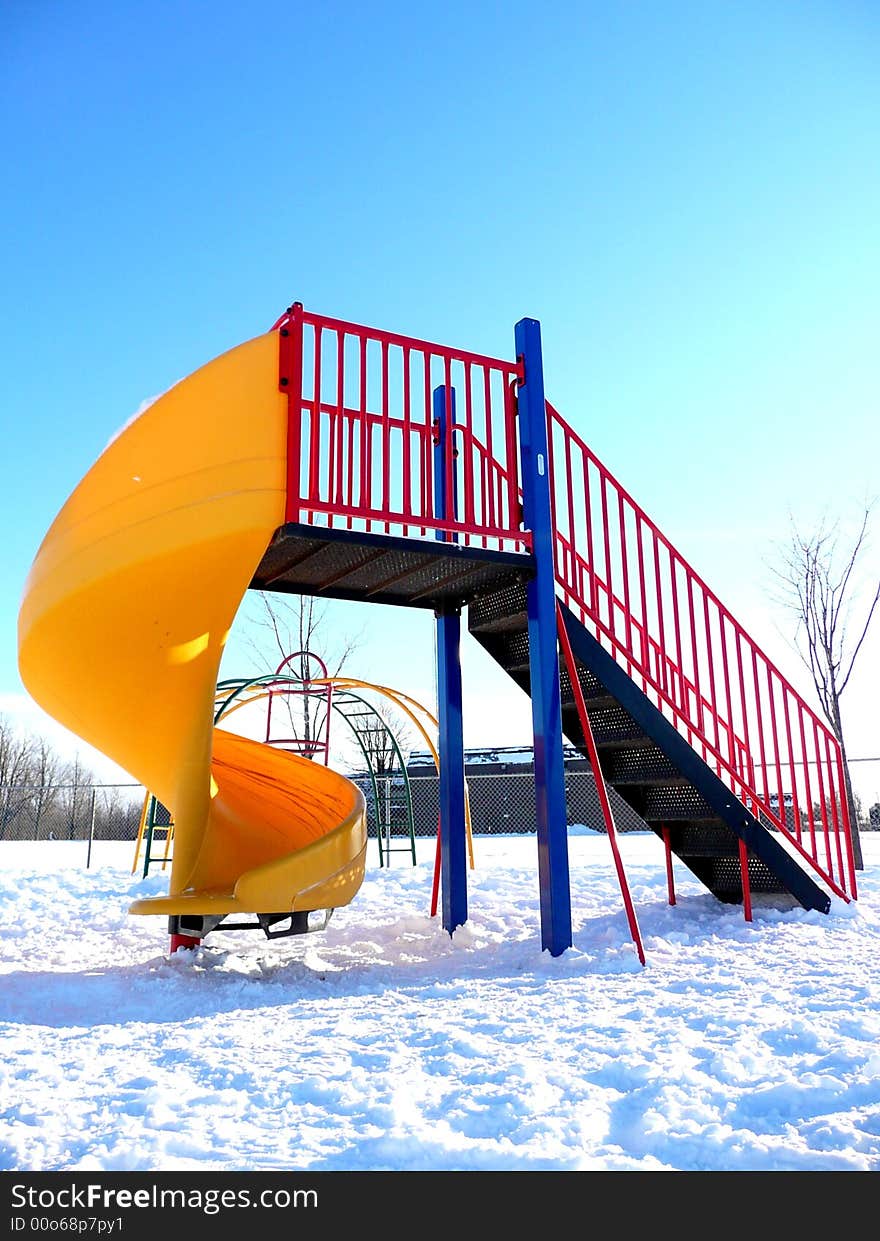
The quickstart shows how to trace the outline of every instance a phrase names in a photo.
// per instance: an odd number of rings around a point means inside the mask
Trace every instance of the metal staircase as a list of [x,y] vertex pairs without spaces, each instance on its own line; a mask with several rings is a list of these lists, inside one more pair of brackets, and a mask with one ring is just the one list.
[[[672,900],[671,857],[676,856],[721,902],[742,902],[749,918],[752,891],[827,912],[832,893],[847,901],[857,896],[842,754],[831,732],[661,531],[545,398],[540,324],[525,318],[515,325],[515,362],[314,314],[295,302],[279,320],[279,389],[288,400],[287,517],[255,571],[252,587],[433,609],[437,617],[437,668],[448,799],[441,788],[441,836],[444,842],[444,926],[450,931],[466,919],[459,615],[467,607],[470,632],[532,699],[542,943],[556,954],[571,944],[562,733],[585,752],[584,721],[605,779],[664,841]],[[584,694],[579,704],[556,645],[561,635]]]
[[[570,611],[564,608],[565,625],[577,664],[581,689],[598,750],[603,777],[686,866],[721,901],[729,903],[744,901],[740,845],[746,846],[748,892],[784,894],[809,909],[829,910],[829,895],[813,881],[759,820],[739,801]],[[524,587],[512,587],[471,604],[468,623],[470,633],[526,693],[530,690],[526,595]],[[559,675],[564,735],[584,754],[588,753],[568,672],[563,667]]]

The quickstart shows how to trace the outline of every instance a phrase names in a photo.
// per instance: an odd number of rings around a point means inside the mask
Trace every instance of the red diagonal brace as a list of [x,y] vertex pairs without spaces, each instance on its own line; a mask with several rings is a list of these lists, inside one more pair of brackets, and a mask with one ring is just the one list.
[[638,924],[618,846],[614,820],[606,785],[599,761],[596,745],[576,667],[561,608],[557,600],[557,629],[563,657],[572,687],[582,730],[584,735],[605,825],[611,847],[631,934],[640,962],[645,965],[645,956]]

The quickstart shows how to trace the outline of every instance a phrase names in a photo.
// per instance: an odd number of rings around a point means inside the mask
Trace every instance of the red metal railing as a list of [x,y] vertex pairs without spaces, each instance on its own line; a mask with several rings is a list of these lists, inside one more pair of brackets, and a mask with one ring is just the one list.
[[[750,811],[780,832],[839,896],[857,895],[841,750],[834,736],[634,500],[548,402],[549,463],[556,529],[556,577],[564,599]],[[465,545],[524,551],[531,548],[531,532],[523,530],[514,389],[522,379],[522,365],[306,312],[298,302],[275,325],[280,337],[279,384],[289,397],[287,521],[369,532],[424,536],[445,533]],[[446,513],[435,514],[433,392],[445,390],[447,422],[454,433],[445,438]]]
[[750,811],[782,834],[838,895],[856,897],[856,884],[841,751],[833,735],[664,535],[548,402],[550,470],[556,526],[556,574],[564,599]]
[[[287,521],[407,536],[441,532],[456,536],[460,544],[510,550],[527,550],[531,544],[521,518],[513,386],[520,374],[518,364],[314,314],[295,304],[275,326],[280,330],[280,384],[290,397]],[[433,391],[440,386],[447,392],[447,415],[454,434],[446,437],[447,512],[435,514],[432,453],[434,448]],[[453,477],[457,477],[458,512],[454,511]],[[450,415],[453,389],[456,403],[454,420]]]

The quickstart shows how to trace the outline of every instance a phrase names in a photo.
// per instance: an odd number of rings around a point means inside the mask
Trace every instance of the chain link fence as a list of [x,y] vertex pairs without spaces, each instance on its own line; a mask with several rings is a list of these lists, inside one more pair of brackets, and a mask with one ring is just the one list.
[[[478,835],[531,833],[535,831],[534,773],[527,768],[520,772],[469,772],[466,776],[473,832]],[[590,770],[567,768],[565,777],[569,828],[587,827],[604,833],[605,827],[594,778]],[[439,814],[439,779],[435,772],[409,775],[416,837],[436,835]],[[376,785],[383,816],[392,824],[392,836],[404,836],[408,831],[402,776],[377,776]],[[617,832],[650,831],[645,822],[612,787],[608,791]],[[863,796],[861,800],[860,832],[880,831],[880,797],[867,804]],[[372,788],[368,776],[352,776],[362,789],[366,800],[370,836],[376,836],[376,819]]]
[[[0,785],[0,841],[114,841],[135,843],[145,792],[140,784],[114,784]],[[520,772],[485,773],[470,771],[467,778],[473,834],[533,834],[535,827],[534,775],[528,768]],[[593,774],[589,770],[566,770],[566,786],[569,829],[584,828],[605,831]],[[436,835],[439,812],[439,779],[434,771],[409,776],[415,833],[419,838]],[[402,776],[377,776],[377,789],[385,821],[390,820],[392,837],[407,837],[409,829]],[[608,790],[618,832],[647,830],[644,821],[612,788]],[[860,832],[880,831],[880,797],[861,796]],[[362,788],[367,802],[369,835],[376,836],[376,815],[370,779],[357,775],[352,777]]]
[[[473,834],[529,834],[536,830],[534,774],[527,769],[521,773],[469,773],[467,783]],[[586,827],[605,831],[594,776],[588,771],[570,771],[565,774],[569,828]],[[409,781],[412,798],[415,835],[420,836],[436,836],[439,813],[439,777],[435,773],[410,775]],[[390,816],[393,836],[402,836],[408,832],[402,777],[377,777],[377,789],[384,816]],[[613,789],[608,789],[617,831],[648,831],[643,820]],[[375,837],[376,827],[372,790],[368,779],[359,776],[354,779],[361,787],[367,803],[369,834]]]
[[142,785],[132,784],[65,784],[49,785],[15,784],[0,785],[0,841],[81,840],[136,841],[144,795]]

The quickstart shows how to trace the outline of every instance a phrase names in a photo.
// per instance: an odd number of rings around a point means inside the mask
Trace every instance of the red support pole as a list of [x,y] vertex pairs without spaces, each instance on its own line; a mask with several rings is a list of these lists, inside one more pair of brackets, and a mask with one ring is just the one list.
[[744,915],[746,922],[752,922],[752,910],[750,884],[748,870],[748,854],[747,847],[744,841],[740,839],[738,843],[741,875]]
[[594,735],[586,709],[583,693],[560,605],[557,600],[557,627],[562,653],[574,694],[580,723],[584,735],[605,825],[611,847],[631,934],[641,964],[645,966],[645,956],[639,928],[618,846],[614,820],[606,785],[599,761]]
[[668,898],[668,902],[670,906],[676,905],[676,900],[674,882],[670,830],[667,826],[663,826],[662,830],[665,852]]
[[438,910],[441,867],[441,830],[440,819],[438,815],[438,825],[436,842],[435,859],[432,889],[431,907],[430,916],[432,917],[436,916]]
[[179,949],[190,949],[198,947],[201,942],[200,938],[177,934],[172,934],[170,938],[170,946],[169,951],[172,956]]

